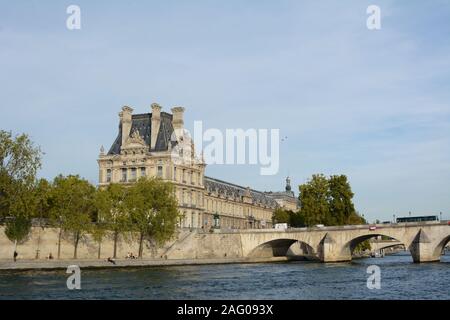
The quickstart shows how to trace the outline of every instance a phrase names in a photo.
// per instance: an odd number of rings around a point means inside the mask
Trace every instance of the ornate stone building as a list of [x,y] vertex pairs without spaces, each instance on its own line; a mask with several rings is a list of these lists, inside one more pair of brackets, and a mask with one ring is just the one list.
[[270,197],[274,199],[280,207],[286,210],[295,211],[299,210],[298,209],[298,200],[295,196],[294,192],[291,190],[291,186],[290,184],[291,182],[289,177],[287,177],[286,180],[286,184],[285,191],[281,192],[265,192],[265,195]]
[[182,217],[179,222],[180,227],[208,229],[217,224],[222,228],[272,228],[272,214],[275,208],[296,202],[293,192],[284,195],[281,203],[278,193],[266,193],[205,176],[205,169],[206,165],[203,160],[196,157],[193,142],[184,134],[183,107],[175,107],[171,109],[172,114],[161,111],[161,106],[152,103],[152,112],[143,114],[132,114],[134,109],[125,106],[119,114],[120,119],[118,135],[107,154],[102,147],[98,161],[99,167],[99,187],[114,183],[130,184],[143,176],[158,177],[171,182],[175,185],[177,199]]

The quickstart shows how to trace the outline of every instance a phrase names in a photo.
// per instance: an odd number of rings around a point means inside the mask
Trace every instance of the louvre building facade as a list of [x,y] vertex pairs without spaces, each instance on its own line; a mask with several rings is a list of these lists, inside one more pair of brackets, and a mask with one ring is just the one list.
[[179,227],[208,229],[214,226],[231,229],[254,228],[272,228],[272,212],[278,207],[283,207],[290,210],[297,210],[297,200],[294,194],[290,189],[290,182],[288,177],[285,192],[261,192],[220,180],[205,176],[205,169],[206,165],[203,160],[196,157],[193,143],[185,135],[183,129],[184,124],[183,119],[184,107],[175,107],[171,109],[172,113],[162,112],[159,104],[151,104],[152,113],[138,114],[133,114],[133,109],[125,106],[119,114],[120,121],[118,134],[107,154],[102,146],[98,160],[99,168],[99,186],[103,187],[111,183],[131,184],[143,176],[158,177],[171,182],[175,185],[177,199],[182,217],[179,222]]

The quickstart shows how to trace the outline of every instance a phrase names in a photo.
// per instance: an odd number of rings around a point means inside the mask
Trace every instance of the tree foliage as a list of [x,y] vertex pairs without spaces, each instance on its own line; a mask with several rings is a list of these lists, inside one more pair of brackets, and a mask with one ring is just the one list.
[[139,257],[142,257],[143,245],[145,240],[154,245],[163,243],[171,238],[175,233],[177,221],[179,215],[177,203],[174,193],[174,189],[173,185],[158,178],[142,178],[129,188],[125,203],[128,212],[129,212],[132,223],[132,229],[139,234]]
[[0,217],[17,217],[21,216],[29,218],[32,214],[34,201],[33,192],[36,174],[41,165],[41,153],[40,148],[35,146],[26,134],[13,136],[11,132],[0,130]]
[[60,229],[58,243],[58,259],[60,255],[62,237],[68,235],[74,243],[74,258],[76,258],[78,245],[86,234],[90,233],[99,246],[98,254],[100,258],[101,243],[106,235],[112,234],[114,241],[114,257],[116,256],[118,236],[135,232],[139,233],[140,243],[139,253],[141,257],[145,240],[154,245],[158,245],[168,240],[174,235],[179,214],[173,186],[170,182],[165,182],[159,179],[141,179],[130,187],[114,183],[103,189],[97,189],[86,180],[77,175],[57,176],[51,183],[44,179],[36,180],[36,174],[41,165],[41,150],[33,144],[26,134],[14,136],[9,132],[0,131],[0,220],[6,220],[6,235],[17,244],[26,240],[31,229],[33,218],[41,223],[45,222]]
[[61,237],[63,232],[67,232],[71,234],[74,245],[74,258],[77,258],[77,250],[80,239],[91,230],[91,224],[94,213],[94,197],[95,187],[90,184],[87,180],[81,179],[78,175],[60,176],[54,178],[52,194],[53,204],[50,215],[52,222],[60,228],[60,235],[58,243],[58,256],[60,252]]
[[97,190],[95,198],[96,216],[96,223],[94,233],[94,237],[97,241],[101,242],[104,236],[111,230],[114,244],[113,258],[116,258],[117,254],[117,245],[120,234],[121,235],[128,231],[131,231],[131,219],[127,209],[125,201],[128,191],[126,187],[120,184],[110,184],[104,189]]
[[300,213],[304,220],[305,224],[310,226],[315,224],[336,225],[361,224],[366,222],[355,210],[354,205],[352,200],[354,195],[352,191],[349,183],[345,175],[333,175],[328,178],[321,174],[317,174],[312,176],[311,180],[299,186]]
[[281,208],[277,208],[274,212],[272,218],[272,220],[274,224],[281,223],[289,223],[290,221],[290,216],[289,212]]
[[12,217],[6,220],[5,234],[8,238],[8,239],[16,244],[20,244],[24,242],[28,238],[31,228],[31,221],[29,218],[22,216]]

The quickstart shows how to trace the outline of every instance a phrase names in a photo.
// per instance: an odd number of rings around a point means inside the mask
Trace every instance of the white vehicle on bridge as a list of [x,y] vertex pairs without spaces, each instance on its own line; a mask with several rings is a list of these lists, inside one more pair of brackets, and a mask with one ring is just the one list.
[[288,228],[288,227],[287,223],[278,223],[274,225],[274,228],[277,229],[283,229],[283,230]]

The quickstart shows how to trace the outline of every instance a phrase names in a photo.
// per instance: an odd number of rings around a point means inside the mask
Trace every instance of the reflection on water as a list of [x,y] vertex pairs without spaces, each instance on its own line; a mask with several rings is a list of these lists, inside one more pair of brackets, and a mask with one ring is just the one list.
[[[63,271],[42,271],[10,272],[0,271],[0,299],[450,299],[450,290],[447,285],[450,278],[450,254],[443,256],[441,263],[414,264],[409,254],[401,253],[384,258],[372,258],[356,260],[350,263],[325,264],[313,262],[301,262],[227,265],[184,266],[137,269],[126,269],[82,270],[82,290],[68,290],[66,286],[67,274]],[[368,275],[365,269],[373,263],[381,267],[381,290],[369,290],[366,285]]]

